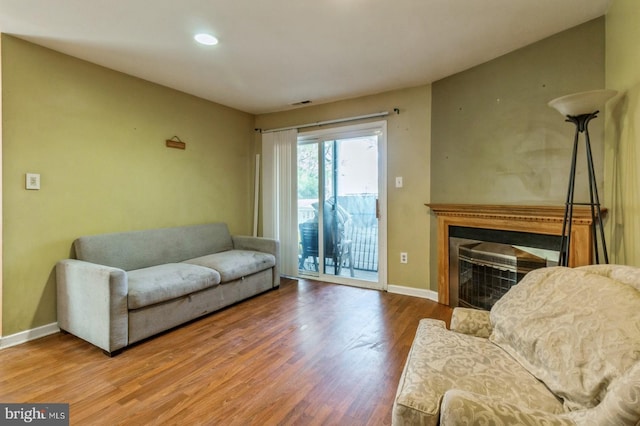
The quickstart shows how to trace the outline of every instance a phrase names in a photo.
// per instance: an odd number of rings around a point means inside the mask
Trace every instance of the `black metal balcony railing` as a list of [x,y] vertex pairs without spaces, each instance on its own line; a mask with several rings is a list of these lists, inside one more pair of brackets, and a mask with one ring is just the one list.
[[[347,257],[353,260],[353,269],[361,271],[378,272],[378,221],[375,214],[377,196],[373,194],[357,194],[359,195],[338,196],[338,203],[341,209],[348,213],[349,221],[345,224],[342,238],[346,241],[350,241],[351,256]],[[316,220],[317,213],[308,199],[305,205],[298,205],[298,223]],[[311,259],[303,259],[303,269],[314,270],[316,266],[309,263]],[[325,260],[327,266],[333,266],[331,258]],[[343,262],[348,262],[346,256]]]
[[[352,227],[348,229],[345,235],[345,240],[350,241],[351,258],[353,262],[353,270],[372,272],[378,272],[378,230],[377,226],[370,226],[368,227]],[[302,259],[301,268],[307,270],[316,270],[316,266],[312,258]],[[333,262],[330,257],[325,260],[327,266],[333,266]],[[347,257],[343,260],[348,262]],[[350,266],[346,263],[344,266]]]
[[367,227],[353,227],[347,230],[346,239],[351,241],[352,258],[354,263],[354,269],[374,272],[378,272],[378,230],[377,226],[371,226]]

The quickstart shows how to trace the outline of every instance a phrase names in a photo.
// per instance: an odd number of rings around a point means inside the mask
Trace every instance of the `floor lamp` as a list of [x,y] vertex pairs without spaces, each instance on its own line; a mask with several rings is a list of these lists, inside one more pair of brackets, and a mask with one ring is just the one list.
[[[592,238],[595,256],[595,263],[600,263],[598,244],[598,227],[602,249],[604,263],[608,263],[608,256],[604,233],[601,211],[597,188],[588,128],[589,121],[597,117],[600,107],[604,105],[607,101],[618,93],[613,90],[593,90],[595,91],[582,92],[556,98],[548,103],[550,107],[554,108],[566,117],[565,121],[573,123],[576,127],[567,196],[563,221],[559,259],[559,266],[568,266],[571,241],[571,234],[574,206],[579,205],[590,206],[592,221]],[[574,203],[576,164],[580,132],[584,134],[589,184],[590,203]]]

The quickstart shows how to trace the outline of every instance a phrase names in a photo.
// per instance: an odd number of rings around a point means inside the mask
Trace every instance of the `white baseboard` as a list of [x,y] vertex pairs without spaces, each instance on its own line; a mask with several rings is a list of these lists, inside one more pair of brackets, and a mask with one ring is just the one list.
[[0,350],[14,346],[59,332],[60,330],[57,323],[53,323],[45,325],[4,337],[0,337]]
[[433,301],[438,302],[438,293],[432,290],[420,289],[409,287],[388,284],[387,288],[387,292],[392,293],[399,294],[429,299]]

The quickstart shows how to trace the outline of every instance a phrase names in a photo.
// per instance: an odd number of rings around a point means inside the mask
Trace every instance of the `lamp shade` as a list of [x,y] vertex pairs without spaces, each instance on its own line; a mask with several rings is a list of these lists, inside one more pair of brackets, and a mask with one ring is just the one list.
[[597,111],[611,98],[617,94],[617,91],[613,90],[602,89],[576,93],[564,96],[552,100],[547,104],[551,107],[554,108],[564,116],[576,116],[593,113]]

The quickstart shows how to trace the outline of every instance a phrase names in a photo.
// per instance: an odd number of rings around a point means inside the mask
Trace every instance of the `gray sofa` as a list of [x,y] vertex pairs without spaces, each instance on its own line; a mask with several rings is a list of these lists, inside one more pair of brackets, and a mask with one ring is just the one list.
[[421,320],[399,383],[392,416],[392,425],[576,425],[580,426],[597,425],[640,426],[640,268],[620,265],[591,265],[575,268],[553,267],[537,269],[529,273],[493,306],[490,312],[459,307],[454,309],[450,329],[446,329],[444,322],[432,319]]
[[101,348],[110,355],[133,343],[229,305],[279,286],[279,243],[272,239],[243,236],[232,236],[224,223],[207,224],[79,237],[73,244],[75,259],[62,260],[56,265],[58,325],[60,329],[77,336]]

